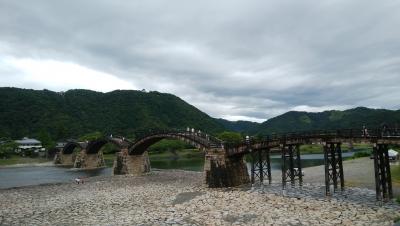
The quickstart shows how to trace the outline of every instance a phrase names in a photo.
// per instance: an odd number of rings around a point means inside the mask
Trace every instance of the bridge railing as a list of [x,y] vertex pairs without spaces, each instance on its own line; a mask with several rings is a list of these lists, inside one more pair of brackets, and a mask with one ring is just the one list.
[[129,148],[131,146],[135,143],[129,139],[128,139],[123,136],[113,135],[111,135],[107,137],[107,139],[112,140],[112,139],[115,140],[119,140],[126,143]]
[[[394,127],[383,127],[379,128],[367,128],[347,129],[325,130],[319,130],[301,131],[282,133],[272,133],[260,138],[254,137],[250,137],[249,143],[266,143],[274,141],[296,140],[305,140],[315,138],[328,139],[353,138],[357,139],[370,138],[382,139],[383,138],[400,138],[400,128]],[[243,139],[242,141],[234,143],[224,143],[224,145],[227,149],[231,149],[236,148],[240,146],[246,146],[247,144],[246,140]]]
[[266,143],[275,141],[296,140],[305,140],[315,138],[327,139],[342,138],[377,138],[375,139],[384,138],[389,138],[398,137],[400,140],[400,128],[394,127],[368,128],[364,128],[350,129],[322,130],[299,131],[283,133],[272,133],[260,138],[252,137],[247,141],[243,139],[242,141],[233,143],[225,142],[215,137],[201,131],[197,131],[192,129],[153,129],[143,130],[135,132],[135,142],[149,136],[164,134],[178,134],[194,141],[208,147],[223,147],[226,149],[233,149],[245,146],[249,143]]

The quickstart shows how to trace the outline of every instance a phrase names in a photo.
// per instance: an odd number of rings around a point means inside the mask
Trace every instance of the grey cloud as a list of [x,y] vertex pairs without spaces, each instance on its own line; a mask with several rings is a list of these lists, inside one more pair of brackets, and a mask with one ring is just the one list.
[[[376,2],[354,1],[254,1],[203,1],[199,2],[177,1],[101,1],[97,0],[75,1],[12,1],[0,0],[0,48],[4,55],[24,58],[51,59],[74,62],[97,70],[106,72],[146,89],[173,93],[215,117],[227,117],[240,116],[263,120],[292,109],[323,109],[360,106],[398,108],[397,98],[400,94],[400,55],[400,30],[399,1]],[[2,80],[6,78],[0,85],[22,85],[17,81],[10,81],[9,71],[0,68]]]

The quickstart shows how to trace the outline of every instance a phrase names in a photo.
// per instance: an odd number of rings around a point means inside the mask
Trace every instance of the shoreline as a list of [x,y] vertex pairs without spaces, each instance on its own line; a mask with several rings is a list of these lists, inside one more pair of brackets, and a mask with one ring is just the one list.
[[[345,183],[345,187],[351,186],[354,187],[364,187],[372,189],[375,189],[375,185],[373,167],[373,162],[367,157],[363,157],[361,158],[349,159],[343,162]],[[314,166],[302,168],[305,174],[302,180],[306,183],[320,183],[324,182],[324,172],[323,165]],[[63,166],[55,165],[51,160],[50,162],[36,163],[18,164],[6,166],[0,166],[0,170],[3,169],[7,169],[27,167],[61,167]],[[272,169],[272,180],[277,181],[281,180],[281,170]],[[175,169],[162,169],[152,168],[152,171],[171,171],[178,170],[186,172],[196,172],[201,173],[204,171],[198,171]],[[400,184],[394,180],[393,184],[393,188],[395,196],[400,196]],[[76,171],[84,171],[97,170],[101,168],[91,169],[71,169],[69,170]],[[51,183],[43,183],[46,184],[50,184],[67,183],[69,182],[55,182]],[[112,177],[112,175],[100,175],[100,177]],[[14,188],[22,188],[27,186],[15,186]],[[113,168],[108,166],[101,169]],[[5,189],[12,189],[10,188],[0,188],[0,190]],[[397,165],[400,163],[390,164],[393,165]],[[26,185],[29,186],[37,186],[35,185]],[[36,184],[39,186],[44,184]],[[98,175],[93,177],[99,177]],[[87,178],[93,178],[92,176]]]
[[54,161],[46,161],[48,162],[34,163],[22,163],[6,165],[2,165],[1,164],[0,169],[3,168],[11,168],[28,167],[34,167],[38,166],[36,167],[47,166],[54,166],[56,165],[52,162]]

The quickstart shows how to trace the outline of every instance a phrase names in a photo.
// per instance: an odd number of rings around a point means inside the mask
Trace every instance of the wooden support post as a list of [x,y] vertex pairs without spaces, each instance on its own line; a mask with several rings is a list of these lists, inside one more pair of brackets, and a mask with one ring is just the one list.
[[324,151],[324,156],[325,174],[325,186],[326,190],[325,192],[326,196],[330,196],[331,195],[330,190],[330,186],[329,169],[329,160],[328,153],[329,151],[328,144],[324,143],[324,147],[323,145]]
[[389,199],[392,199],[393,197],[392,183],[391,179],[391,175],[390,164],[388,150],[388,146],[389,145],[385,144],[383,152],[384,153],[385,165],[385,169],[387,180],[387,186]]
[[251,179],[253,184],[255,183],[258,178],[259,181],[262,185],[266,177],[267,178],[269,182],[270,185],[271,181],[271,167],[270,162],[269,149],[265,150],[261,150],[253,151],[251,155],[252,156],[252,160]]
[[271,175],[271,166],[270,155],[270,151],[268,148],[266,151],[267,170],[268,181],[270,185],[272,180]]
[[281,157],[282,163],[281,161],[282,177],[282,190],[285,190],[286,188],[286,177],[287,175],[286,170],[287,172],[286,167],[286,147],[283,143],[281,146],[280,144],[281,150]]
[[294,187],[295,185],[295,176],[294,163],[293,146],[294,145],[289,145],[288,149],[289,155],[289,168],[290,176],[291,186]]
[[298,172],[299,181],[299,185],[302,186],[303,184],[303,178],[302,167],[300,153],[300,146],[298,143],[296,146],[296,157]]
[[259,174],[260,184],[263,184],[264,178],[264,167],[263,154],[261,149],[258,153],[258,165],[259,169],[258,167]]
[[381,185],[380,174],[379,159],[378,150],[378,146],[376,143],[373,148],[374,162],[374,170],[375,176],[376,194],[376,199],[377,201],[381,201],[382,198],[381,193]]
[[329,143],[324,143],[324,153],[325,173],[325,177],[326,195],[331,195],[330,186],[333,185],[334,189],[333,191],[336,192],[338,188],[338,180],[340,180],[340,184],[341,190],[342,192],[344,189],[344,179],[342,159],[341,144],[342,143],[336,142],[327,142]]
[[373,149],[374,159],[375,182],[376,184],[376,199],[379,201],[387,201],[393,198],[392,185],[389,159],[388,152],[388,144],[375,144]]
[[256,160],[256,156],[254,152],[252,152],[251,155],[251,161],[252,159],[251,164],[251,184],[253,185],[255,182],[255,168]]
[[282,153],[282,183],[283,188],[286,188],[286,184],[288,181],[290,178],[291,186],[294,187],[297,179],[299,181],[299,185],[302,186],[302,171],[301,167],[300,150],[300,144],[289,144],[287,145],[281,145]]
[[330,151],[331,161],[330,163],[331,167],[332,179],[334,188],[334,192],[336,192],[338,186],[337,179],[337,171],[336,156],[336,150],[335,145],[336,144],[332,143],[330,145]]
[[338,156],[338,162],[339,172],[340,176],[339,174],[340,181],[341,191],[344,191],[344,182],[343,165],[341,145],[339,143],[336,148]]
[[384,145],[379,145],[378,150],[378,154],[380,162],[379,166],[381,175],[381,182],[382,190],[383,200],[386,201],[387,199],[387,180],[386,176],[387,176],[386,172],[385,161],[384,159],[382,147]]

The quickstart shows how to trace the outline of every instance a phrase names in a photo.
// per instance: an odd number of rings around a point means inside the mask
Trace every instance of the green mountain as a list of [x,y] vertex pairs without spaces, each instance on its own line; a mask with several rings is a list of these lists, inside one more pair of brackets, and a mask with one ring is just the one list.
[[240,121],[231,121],[223,119],[219,118],[221,119],[215,119],[222,125],[223,125],[226,130],[238,132],[243,133],[252,134],[256,134],[260,129],[260,123],[238,120]]
[[127,90],[120,90],[104,93],[86,90],[70,90],[66,92],[54,92],[47,90],[36,90],[12,88],[0,88],[0,137],[20,138],[26,136],[36,137],[42,133],[48,133],[53,140],[66,138],[77,137],[94,131],[98,131],[107,134],[113,133],[118,135],[131,136],[135,132],[152,128],[182,128],[191,127],[212,133],[221,132],[225,129],[214,119],[174,95],[156,92],[147,92]]
[[356,108],[343,111],[336,111],[336,110],[314,113],[291,111],[263,122],[259,127],[258,133],[267,134],[293,131],[334,129],[355,128],[362,128],[364,124],[368,128],[376,128],[382,126],[383,123],[394,126],[396,125],[400,125],[400,110],[395,111],[382,109],[371,109],[363,107]]
[[352,128],[360,128],[364,125],[370,128],[379,127],[383,123],[390,125],[400,124],[400,110],[395,111],[382,109],[371,109],[362,107],[341,111],[328,111],[317,113],[300,112],[292,111],[270,119],[262,123],[239,121],[234,122],[222,119],[214,119],[174,95],[156,92],[147,92],[127,90],[118,90],[106,93],[84,90],[70,90],[66,92],[54,92],[47,90],[36,90],[12,88],[0,88],[0,137],[7,137],[18,139],[25,136],[38,137],[49,137],[54,140],[68,138],[76,138],[86,134],[98,131],[104,134],[115,134],[130,137],[136,132],[153,128],[184,128],[189,127],[199,129],[214,134],[224,131],[234,131],[254,135],[306,130]]

